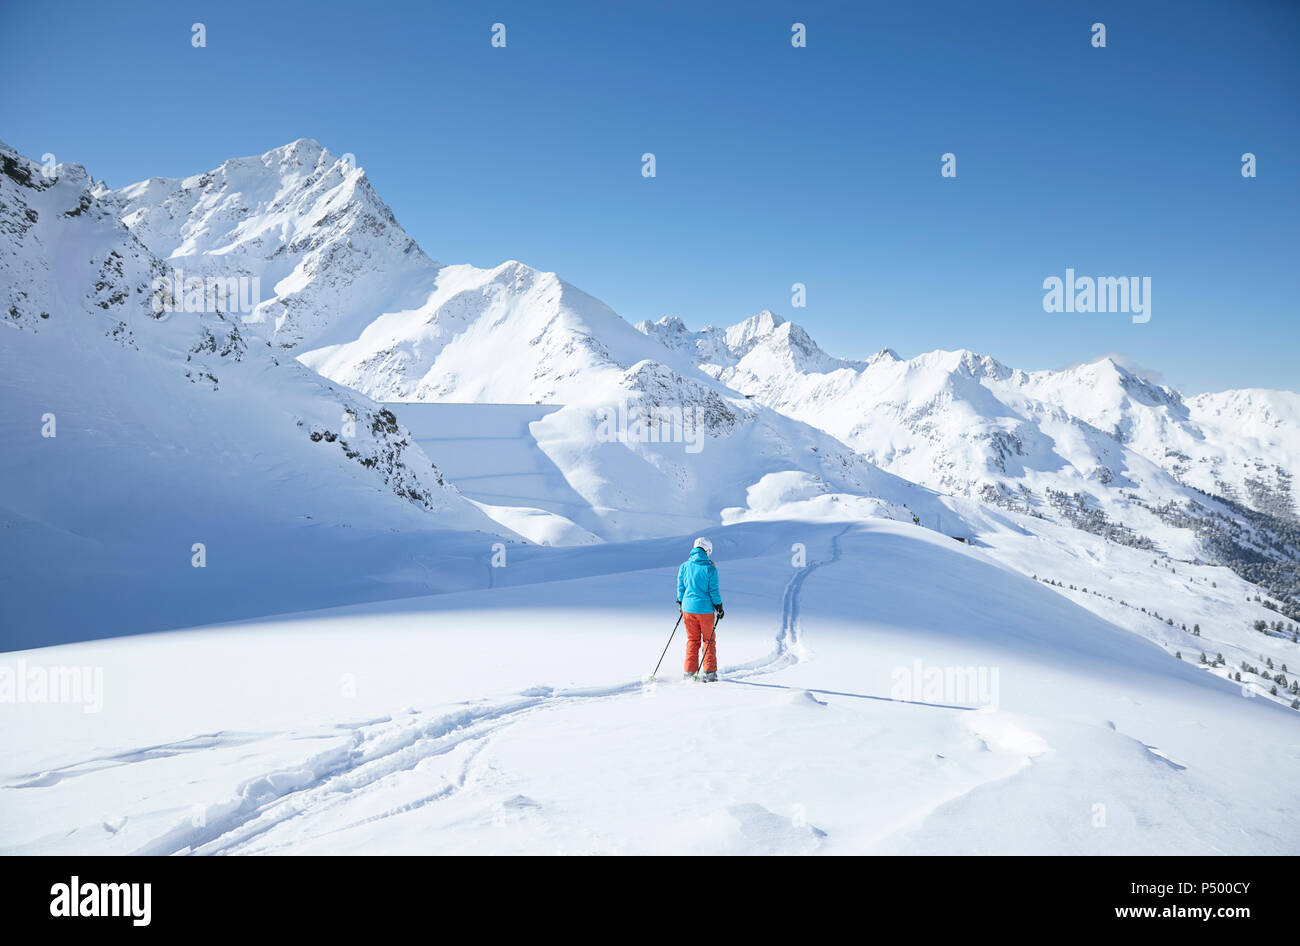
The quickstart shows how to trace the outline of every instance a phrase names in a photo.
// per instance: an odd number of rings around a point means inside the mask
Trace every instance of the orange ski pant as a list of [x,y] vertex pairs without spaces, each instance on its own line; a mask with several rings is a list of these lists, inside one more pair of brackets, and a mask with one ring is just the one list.
[[716,672],[717,668],[716,643],[713,639],[715,617],[714,613],[700,614],[683,612],[683,617],[687,635],[687,644],[684,670],[688,673],[695,673],[699,668],[699,662],[702,640],[705,647],[704,664],[704,672]]

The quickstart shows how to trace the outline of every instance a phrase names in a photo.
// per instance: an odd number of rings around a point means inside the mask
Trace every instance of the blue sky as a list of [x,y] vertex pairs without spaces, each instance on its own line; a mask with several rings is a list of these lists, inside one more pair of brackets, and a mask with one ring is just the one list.
[[[153,175],[184,176],[306,136],[355,156],[402,224],[435,260],[493,265],[511,257],[559,274],[634,320],[677,314],[691,326],[732,323],[766,307],[802,323],[831,353],[858,358],[888,345],[906,357],[936,348],[970,348],[1023,368],[1052,368],[1118,352],[1189,393],[1233,387],[1300,387],[1299,297],[1300,5],[1292,2],[882,3],[607,4],[218,2],[34,5],[10,3],[0,9],[0,138],[33,158],[51,152],[118,186]],[[1069,267],[1087,275],[1152,277],[1152,321],[1138,325],[1125,314],[1044,313],[1042,280]],[[1240,176],[1242,152],[1257,154],[1258,178]],[[941,153],[957,155],[957,179],[940,177]],[[808,48],[790,46],[791,23],[806,23]],[[207,48],[191,47],[191,23],[207,25]],[[1092,48],[1090,25],[1106,23],[1107,48]],[[642,153],[656,153],[657,178],[640,176]],[[807,307],[791,308],[792,283],[807,285]],[[506,23],[506,48],[490,46],[492,23]]]

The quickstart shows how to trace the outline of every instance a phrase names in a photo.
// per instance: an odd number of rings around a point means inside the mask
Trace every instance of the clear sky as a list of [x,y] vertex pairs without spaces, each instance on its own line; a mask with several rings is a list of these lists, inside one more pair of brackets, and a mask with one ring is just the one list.
[[[405,228],[435,260],[493,265],[511,257],[558,274],[605,301],[630,321],[676,314],[692,327],[732,323],[766,307],[802,323],[830,353],[859,358],[888,345],[906,357],[937,348],[970,348],[1024,369],[1053,368],[1118,352],[1188,393],[1246,386],[1300,389],[1300,183],[1300,4],[1292,1],[819,3],[273,2],[5,3],[0,4],[0,139],[35,159],[48,152],[118,186],[154,175],[184,176],[306,136],[356,158]],[[1042,280],[1070,267],[1081,275],[1152,277],[1151,321],[1135,325],[1127,314],[1044,313]],[[957,178],[940,177],[942,153],[957,155]],[[1258,178],[1242,178],[1241,154],[1257,155]],[[807,48],[790,45],[792,23],[806,23]],[[807,285],[807,307],[791,308],[792,283]],[[1093,22],[1106,24],[1106,49],[1091,46]],[[656,154],[657,177],[641,176],[642,153]],[[207,47],[191,46],[192,23],[205,23]],[[506,48],[490,45],[495,22],[506,24]]]

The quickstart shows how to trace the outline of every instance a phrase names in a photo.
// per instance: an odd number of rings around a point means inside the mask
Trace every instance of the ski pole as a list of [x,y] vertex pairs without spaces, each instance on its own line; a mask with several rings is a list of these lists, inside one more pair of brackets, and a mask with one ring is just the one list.
[[704,669],[705,660],[709,646],[713,641],[715,637],[718,624],[719,624],[723,617],[718,617],[715,621],[709,638],[705,643],[701,655],[697,674],[705,672]]
[[658,670],[675,634],[677,627],[681,624],[683,617],[682,612],[679,611],[679,616],[668,641],[665,646],[664,650],[657,664],[654,673],[649,677],[650,681],[655,681]]

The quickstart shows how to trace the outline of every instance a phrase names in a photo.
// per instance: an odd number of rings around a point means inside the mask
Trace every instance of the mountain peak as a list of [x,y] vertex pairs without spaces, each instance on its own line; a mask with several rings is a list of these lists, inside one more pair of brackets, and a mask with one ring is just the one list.
[[1104,385],[1117,385],[1130,396],[1150,405],[1166,404],[1175,405],[1181,403],[1181,396],[1173,389],[1157,380],[1158,374],[1143,368],[1120,354],[1105,354],[1088,362],[1065,369],[1060,373],[1073,375],[1096,387]]
[[684,322],[676,316],[664,316],[657,320],[643,320],[633,325],[636,329],[644,334],[658,339],[671,348],[678,348],[685,344],[685,336],[690,333]]
[[[244,324],[273,344],[285,348],[334,344],[354,338],[354,326],[371,322],[377,313],[413,310],[428,297],[437,269],[374,191],[360,169],[334,157],[315,139],[301,138],[261,154],[227,160],[214,170],[180,179],[152,178],[103,195],[130,230],[153,254],[190,274],[259,280],[258,295],[240,315]],[[503,279],[527,282],[534,279],[514,262],[515,272],[502,267]]]
[[743,357],[762,340],[773,333],[787,321],[769,310],[762,310],[757,314],[731,326],[725,330],[725,341],[733,356],[738,359]]
[[934,367],[950,374],[959,374],[976,379],[987,378],[997,380],[1009,377],[1012,371],[992,357],[980,354],[969,349],[963,348],[949,351],[940,349],[917,357],[912,362],[923,367]]
[[[340,164],[340,160],[314,138],[301,138],[256,155],[250,155],[227,159],[211,171],[187,176],[183,179],[151,178],[150,183],[168,183],[177,179],[187,188],[203,188],[219,180],[243,190],[255,191],[265,186],[268,179],[279,179],[282,186],[291,187],[312,183],[326,172]],[[342,171],[342,179],[346,180],[352,177],[351,171],[358,171],[356,178],[364,182],[364,171],[350,162]]]
[[551,277],[558,278],[556,273],[539,270],[521,261],[514,259],[509,259],[491,268],[491,272],[495,275],[526,275],[532,277]]
[[1079,367],[1089,369],[1094,372],[1104,372],[1116,375],[1120,377],[1131,377],[1137,375],[1120,358],[1111,354],[1099,356]]
[[788,321],[770,310],[765,309],[754,315],[731,327],[733,329],[743,328],[757,335],[769,334]]
[[317,163],[322,156],[330,156],[328,151],[318,140],[311,138],[299,138],[282,146],[269,150],[262,155],[263,158],[277,158],[282,160],[291,159],[304,163]]

